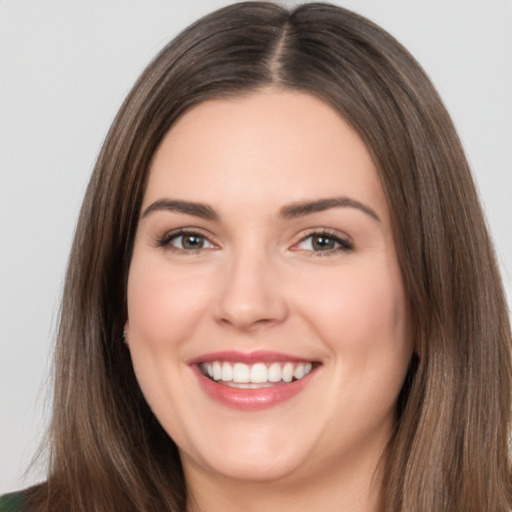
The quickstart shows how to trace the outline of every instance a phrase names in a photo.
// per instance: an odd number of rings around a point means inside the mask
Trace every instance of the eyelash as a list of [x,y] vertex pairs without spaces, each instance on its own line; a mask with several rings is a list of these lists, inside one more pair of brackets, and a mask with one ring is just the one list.
[[177,252],[187,254],[196,254],[204,249],[203,247],[195,249],[186,249],[181,247],[177,247],[172,245],[172,241],[180,237],[189,236],[194,236],[202,239],[208,243],[214,245],[208,238],[205,234],[197,230],[191,229],[180,229],[180,230],[167,233],[162,237],[157,239],[155,245],[157,246],[173,252]]
[[354,245],[350,240],[340,237],[337,233],[324,229],[319,230],[313,230],[301,239],[295,246],[296,246],[311,238],[317,237],[318,238],[322,237],[332,241],[339,246],[338,247],[322,251],[320,250],[316,251],[309,249],[294,249],[298,251],[303,251],[307,256],[314,257],[322,257],[335,255],[341,252],[350,252],[354,250]]
[[[298,243],[294,244],[295,247],[309,239],[315,237],[319,238],[322,237],[332,241],[339,246],[332,249],[323,250],[301,249],[292,249],[296,251],[301,251],[305,254],[311,257],[323,257],[333,255],[342,252],[350,252],[354,250],[354,246],[352,242],[327,229],[322,229],[312,231],[300,239]],[[208,248],[200,247],[196,249],[186,249],[182,247],[177,247],[172,245],[172,241],[185,236],[194,236],[204,240],[207,243],[214,245],[205,234],[200,231],[192,229],[182,229],[167,233],[162,237],[155,240],[155,245],[170,251],[185,254],[196,254]]]

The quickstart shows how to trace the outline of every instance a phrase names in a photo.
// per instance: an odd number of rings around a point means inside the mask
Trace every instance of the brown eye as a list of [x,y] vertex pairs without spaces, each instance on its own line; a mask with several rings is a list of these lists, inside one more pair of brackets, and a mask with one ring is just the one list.
[[215,249],[216,247],[207,237],[199,233],[193,231],[181,230],[181,231],[173,233],[167,235],[157,242],[158,246],[171,250],[180,251],[195,251],[200,250]]
[[204,237],[194,234],[189,234],[185,235],[181,235],[174,240],[175,244],[179,246],[184,249],[200,249],[204,247],[205,241]]
[[313,250],[318,251],[332,250],[336,248],[337,242],[331,237],[323,235],[315,235],[311,237],[311,245]]
[[352,242],[328,232],[316,232],[304,237],[295,248],[312,254],[316,253],[335,254],[341,251],[350,251],[354,248]]

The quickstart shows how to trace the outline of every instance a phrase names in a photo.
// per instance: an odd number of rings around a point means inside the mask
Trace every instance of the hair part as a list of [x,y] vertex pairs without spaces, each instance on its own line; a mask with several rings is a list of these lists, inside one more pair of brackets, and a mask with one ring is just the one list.
[[162,50],[142,74],[122,106],[106,138],[85,196],[68,265],[55,358],[56,383],[49,441],[51,459],[48,481],[31,493],[35,510],[70,511],[181,511],[186,509],[187,491],[177,447],[157,421],[141,393],[132,368],[129,352],[120,338],[126,318],[126,284],[138,218],[152,158],[165,134],[185,111],[205,100],[251,93],[270,86],[310,93],[332,106],[359,132],[374,160],[389,204],[416,349],[398,404],[396,425],[380,469],[382,482],[382,510],[426,512],[510,511],[512,502],[508,440],[510,423],[511,347],[509,318],[496,262],[470,171],[454,126],[430,80],[410,54],[388,34],[369,21],[345,9],[322,3],[308,3],[289,11],[272,3],[246,2],[220,9],[193,24]]

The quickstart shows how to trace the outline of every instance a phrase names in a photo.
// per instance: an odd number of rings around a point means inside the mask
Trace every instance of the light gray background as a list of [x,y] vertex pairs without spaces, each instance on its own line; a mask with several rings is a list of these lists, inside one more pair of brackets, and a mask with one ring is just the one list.
[[[41,467],[22,477],[44,429],[49,403],[44,385],[49,375],[49,362],[65,266],[80,202],[100,144],[120,103],[145,64],[175,34],[199,16],[229,2],[218,0],[0,0],[0,430],[0,493],[26,486],[42,478]],[[435,82],[456,123],[472,165],[495,240],[509,299],[512,294],[512,0],[339,0],[334,2],[361,12],[391,32],[417,57]]]

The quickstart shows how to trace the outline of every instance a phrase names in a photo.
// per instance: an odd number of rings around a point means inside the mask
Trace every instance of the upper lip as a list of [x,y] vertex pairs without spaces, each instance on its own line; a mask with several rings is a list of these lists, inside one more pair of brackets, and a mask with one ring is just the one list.
[[266,363],[279,362],[313,362],[313,360],[306,358],[279,352],[258,350],[259,351],[245,352],[228,350],[205,354],[194,358],[187,362],[189,365],[215,361],[240,362],[248,365],[260,362]]

